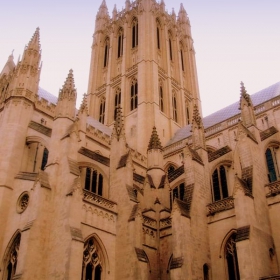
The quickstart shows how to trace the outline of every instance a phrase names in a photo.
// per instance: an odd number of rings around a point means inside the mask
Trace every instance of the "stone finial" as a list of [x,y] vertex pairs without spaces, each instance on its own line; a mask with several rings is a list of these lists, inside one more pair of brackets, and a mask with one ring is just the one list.
[[182,3],[181,3],[179,12],[178,17],[178,18],[181,22],[185,22],[189,20],[188,19],[187,13]]
[[154,125],[151,137],[149,142],[148,149],[148,150],[155,149],[162,149],[162,147],[159,137],[157,133],[156,127]]
[[116,136],[117,140],[119,140],[122,134],[123,136],[124,134],[124,126],[123,122],[122,111],[120,106],[118,106],[117,109],[116,115],[116,119],[114,125],[114,133]]
[[240,91],[240,107],[241,105],[241,101],[243,97],[247,102],[248,104],[246,105],[251,106],[252,104],[251,99],[249,94],[248,94],[246,90],[243,82],[241,80],[240,86],[241,84]]
[[107,1],[103,0],[99,8],[98,14],[103,16],[107,16],[108,14],[108,9],[106,3],[106,2]]
[[76,100],[77,93],[76,92],[74,81],[73,71],[74,70],[70,69],[68,75],[62,88],[59,92],[59,98],[57,99],[61,100],[65,99],[72,100]]
[[202,126],[202,122],[198,108],[198,107],[195,103],[194,107],[193,116],[193,122],[192,120],[193,126],[195,123],[198,127],[199,128],[203,127]]
[[125,5],[127,12],[130,8],[130,6],[131,4],[129,0],[126,0]]
[[176,14],[174,8],[172,8],[172,14],[171,15],[173,20],[176,21]]
[[117,11],[116,4],[115,4],[113,9],[112,16],[113,20],[116,20],[117,16]]
[[88,113],[87,98],[86,94],[84,94],[83,97],[83,99],[81,103],[79,111],[80,113],[84,113],[85,111],[86,115]]
[[0,74],[0,77],[5,74],[8,75],[10,72],[11,71],[14,69],[15,65],[14,60],[13,52],[12,50],[12,54],[9,56],[7,61]]

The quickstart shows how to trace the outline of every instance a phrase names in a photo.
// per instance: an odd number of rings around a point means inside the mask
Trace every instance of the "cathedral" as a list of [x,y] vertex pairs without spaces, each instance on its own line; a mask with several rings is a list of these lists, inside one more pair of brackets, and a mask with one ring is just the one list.
[[70,69],[57,97],[40,88],[41,57],[40,32],[38,27],[23,51],[22,58],[15,64],[11,54],[0,75],[0,280],[7,280],[122,280],[280,280],[280,216],[280,142],[280,82],[250,95],[243,83],[236,95],[237,102],[203,118],[202,114],[193,42],[188,14],[181,3],[178,15],[166,10],[164,0],[124,0],[125,8],[118,12],[115,6],[110,16],[105,0],[100,0],[93,37],[88,89],[80,105],[76,104],[77,94],[74,81],[74,72]]

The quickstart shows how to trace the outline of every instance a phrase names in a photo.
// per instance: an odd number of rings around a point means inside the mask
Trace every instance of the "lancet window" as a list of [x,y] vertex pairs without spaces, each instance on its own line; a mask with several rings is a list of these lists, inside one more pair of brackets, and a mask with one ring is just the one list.
[[136,79],[134,78],[131,83],[131,100],[130,98],[131,110],[132,110],[136,109],[138,105],[138,84]]
[[121,104],[121,90],[122,89],[118,88],[116,90],[115,96],[114,111],[114,120],[116,120],[117,113],[117,109]]
[[184,44],[180,43],[180,50],[181,64],[182,69],[184,72],[184,54],[183,45]]
[[133,18],[132,23],[132,48],[136,48],[134,47],[138,46],[138,22],[137,18]]
[[227,183],[226,170],[225,166],[221,165],[215,169],[212,175],[212,179],[213,195],[213,200],[216,201],[223,199],[228,197],[228,188]]
[[159,82],[159,106],[161,111],[164,112],[164,102],[163,89],[163,85],[161,79]]
[[3,279],[8,280],[12,280],[14,275],[15,275],[16,271],[17,264],[18,260],[18,256],[20,244],[21,236],[19,233],[15,238],[10,248],[6,258],[6,262],[5,266],[4,277]]
[[161,36],[161,31],[160,33],[161,27],[160,22],[157,18],[156,23],[156,27],[157,43],[157,48],[160,49],[161,47],[161,42],[160,44]]
[[177,101],[176,94],[177,93],[173,92],[172,96],[172,100],[173,116],[173,120],[176,122],[178,122],[178,118],[177,105]]
[[84,280],[101,280],[103,272],[102,265],[101,253],[98,249],[95,239],[92,237],[85,242],[84,247],[83,256],[82,275],[81,279]]
[[172,34],[169,30],[168,34],[169,36],[168,40],[169,48],[170,60],[172,61],[173,60],[173,56],[172,43]]
[[85,167],[85,176],[84,189],[94,193],[101,196],[103,195],[103,175],[98,171],[96,169],[87,167],[86,169]]
[[235,233],[231,235],[227,242],[225,246],[225,256],[227,264],[228,278],[230,280],[240,280],[240,276],[239,272],[238,261],[237,255],[235,237],[236,239],[236,235]]
[[278,146],[274,147],[273,146],[266,149],[265,155],[267,167],[268,173],[268,178],[269,182],[273,182],[278,180],[279,173],[278,168],[277,157],[277,153],[279,148]]
[[105,40],[104,53],[104,62],[103,66],[106,67],[108,66],[109,56],[109,39],[108,36]]
[[123,54],[123,49],[124,35],[123,28],[120,28],[118,32],[118,58],[122,56]]
[[175,198],[176,198],[183,201],[184,200],[185,192],[185,185],[184,183],[180,183],[180,184],[174,187],[170,193],[170,208],[172,208],[172,205]]
[[102,99],[101,97],[100,103],[99,118],[99,122],[103,123],[104,125],[105,119],[105,107],[106,101],[104,97]]
[[44,148],[42,160],[41,166],[41,170],[44,170],[47,163],[48,157],[49,152],[48,149]]

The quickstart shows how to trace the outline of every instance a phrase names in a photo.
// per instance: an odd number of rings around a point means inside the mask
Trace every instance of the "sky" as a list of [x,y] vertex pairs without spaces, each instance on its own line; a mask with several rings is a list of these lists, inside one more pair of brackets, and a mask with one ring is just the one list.
[[[166,10],[171,13],[173,7],[177,15],[182,2],[190,19],[196,54],[196,60],[200,93],[204,117],[218,110],[239,100],[240,90],[240,82],[243,81],[248,93],[252,94],[275,83],[280,81],[280,0],[274,0],[186,0],[165,0]],[[77,107],[79,107],[83,94],[87,92],[92,40],[96,15],[102,0],[24,0],[8,0],[0,4],[0,72],[12,51],[16,62],[38,26],[40,30],[43,65],[41,75],[40,86],[51,93],[57,96],[67,76],[69,69],[73,69],[78,96]],[[115,3],[118,10],[124,8],[125,0],[106,0],[110,16]]]

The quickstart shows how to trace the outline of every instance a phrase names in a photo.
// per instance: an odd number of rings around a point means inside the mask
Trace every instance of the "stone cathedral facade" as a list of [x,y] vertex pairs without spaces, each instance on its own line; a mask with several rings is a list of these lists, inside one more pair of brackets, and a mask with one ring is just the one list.
[[236,96],[237,102],[209,116],[202,118],[194,49],[189,19],[182,4],[178,14],[166,12],[164,1],[146,0],[125,1],[125,8],[119,12],[115,7],[110,17],[104,0],[98,11],[93,39],[88,91],[80,105],[76,105],[77,94],[74,82],[74,72],[70,70],[57,98],[39,87],[41,51],[39,28],[34,34],[24,50],[22,58],[16,65],[11,54],[0,75],[0,280],[32,280],[41,279],[78,280],[141,280],[235,280],[280,279],[280,179],[280,82],[250,96],[243,83]]

